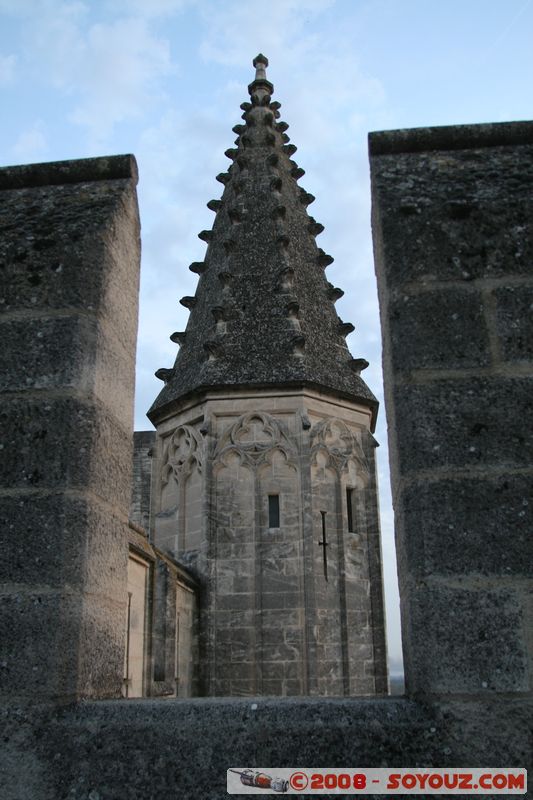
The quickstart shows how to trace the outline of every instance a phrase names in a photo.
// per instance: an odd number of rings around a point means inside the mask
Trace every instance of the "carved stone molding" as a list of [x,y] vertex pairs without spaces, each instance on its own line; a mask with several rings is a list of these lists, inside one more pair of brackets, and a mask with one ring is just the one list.
[[238,418],[222,436],[217,445],[214,456],[214,463],[225,463],[226,456],[233,453],[238,455],[242,463],[247,465],[254,469],[263,464],[268,463],[274,451],[280,451],[285,457],[288,463],[296,467],[298,453],[285,426],[270,415],[264,412],[250,412]]
[[189,425],[183,424],[176,429],[172,435],[168,437],[164,446],[161,471],[162,486],[164,486],[172,479],[179,483],[188,477],[195,468],[201,473],[203,464],[203,441],[199,433]]
[[356,434],[347,426],[345,422],[337,418],[330,418],[317,423],[311,431],[311,462],[315,464],[317,453],[322,452],[327,454],[330,465],[334,467],[341,473],[347,469],[350,461],[354,461],[357,466],[365,475],[369,475],[369,466],[360,442]]

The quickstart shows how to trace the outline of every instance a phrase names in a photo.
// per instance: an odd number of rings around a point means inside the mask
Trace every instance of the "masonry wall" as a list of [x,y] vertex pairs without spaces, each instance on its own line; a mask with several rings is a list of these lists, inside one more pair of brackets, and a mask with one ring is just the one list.
[[139,227],[135,188],[137,177],[135,161],[131,156],[114,157],[0,169],[0,261],[4,280],[0,327],[0,438],[3,453],[0,461],[1,529],[4,543],[0,571],[1,700],[8,702],[72,701],[77,698],[119,696],[122,678],[128,510],[130,495],[134,362],[138,304]]
[[373,227],[383,335],[385,381],[400,582],[407,692],[424,697],[466,695],[489,699],[500,693],[526,698],[531,696],[533,539],[531,528],[533,493],[533,129],[531,122],[378,133],[370,136],[373,202]]
[[130,517],[133,522],[144,528],[147,534],[150,530],[151,492],[152,468],[153,449],[156,436],[155,429],[145,431],[135,431],[133,435],[133,478]]

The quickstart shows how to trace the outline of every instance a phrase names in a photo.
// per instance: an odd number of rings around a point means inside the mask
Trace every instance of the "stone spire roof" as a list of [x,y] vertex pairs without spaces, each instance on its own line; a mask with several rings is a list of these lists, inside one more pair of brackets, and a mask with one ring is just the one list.
[[170,338],[180,347],[173,369],[159,369],[155,375],[166,383],[147,415],[154,422],[167,415],[182,398],[195,391],[214,387],[249,386],[263,387],[309,385],[337,392],[377,409],[377,401],[359,375],[369,362],[351,357],[344,338],[354,329],[351,323],[341,321],[333,305],[344,293],[327,281],[323,270],[334,260],[315,243],[323,228],[306,210],[315,198],[297,184],[304,172],[292,158],[297,148],[288,142],[287,123],[279,120],[280,104],[270,99],[275,87],[266,79],[267,58],[260,54],[253,61],[257,76],[248,87],[251,101],[242,103],[244,124],[235,125],[236,145],[225,152],[232,165],[216,178],[224,187],[221,200],[212,200],[206,205],[216,213],[213,228],[197,234],[208,245],[204,261],[191,264],[189,268],[200,276],[196,293],[179,301],[191,311],[186,331],[173,333]]

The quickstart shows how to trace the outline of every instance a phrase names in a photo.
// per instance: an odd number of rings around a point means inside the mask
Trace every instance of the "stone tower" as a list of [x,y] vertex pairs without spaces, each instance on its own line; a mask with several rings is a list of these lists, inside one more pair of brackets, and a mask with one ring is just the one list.
[[207,204],[216,213],[213,228],[198,235],[208,244],[204,261],[189,266],[199,277],[196,294],[179,301],[191,312],[186,330],[170,335],[180,348],[173,368],[155,373],[166,384],[147,414],[157,429],[152,488],[152,527],[155,546],[189,568],[200,582],[198,692],[207,695],[318,695],[379,694],[387,691],[381,564],[373,436],[377,402],[359,374],[368,362],[351,357],[344,338],[354,327],[338,317],[333,303],[344,294],[325,279],[324,269],[334,260],[315,244],[323,227],[306,212],[314,198],[296,183],[305,172],[292,160],[296,147],[290,143],[266,74],[267,59],[260,54],[254,61],[257,76],[249,86],[250,101],[242,104],[244,124],[235,125],[236,146],[226,151],[231,168],[216,177],[224,187],[222,198]]

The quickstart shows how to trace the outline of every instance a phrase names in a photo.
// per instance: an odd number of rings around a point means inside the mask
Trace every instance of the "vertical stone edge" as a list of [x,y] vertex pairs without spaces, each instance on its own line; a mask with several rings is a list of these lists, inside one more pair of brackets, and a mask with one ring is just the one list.
[[[422,480],[426,494],[430,480],[432,503],[436,510],[441,499],[441,487],[454,473],[444,456],[419,473],[412,441],[407,435],[409,426],[403,424],[407,415],[411,427],[427,423],[437,391],[444,397],[455,388],[456,416],[468,419],[472,409],[465,398],[464,409],[460,404],[470,379],[476,384],[476,372],[470,375],[469,366],[480,370],[491,397],[504,398],[506,379],[512,374],[508,363],[502,376],[499,353],[486,339],[478,355],[479,363],[464,364],[459,374],[445,371],[456,366],[444,363],[430,373],[420,368],[414,382],[406,373],[391,345],[400,331],[388,308],[391,292],[402,290],[402,282],[410,275],[408,294],[415,288],[428,289],[411,264],[421,265],[429,257],[431,232],[441,224],[438,191],[432,207],[416,211],[426,215],[425,227],[428,242],[416,240],[416,255],[402,259],[402,231],[383,217],[397,214],[406,190],[401,178],[415,173],[419,193],[424,197],[424,181],[437,180],[428,170],[432,158],[438,166],[437,174],[458,196],[472,184],[461,153],[444,161],[441,151],[477,148],[478,186],[480,169],[486,166],[494,182],[494,170],[502,168],[502,191],[511,190],[513,206],[532,207],[524,179],[510,189],[503,183],[512,150],[533,143],[533,125],[511,123],[498,126],[478,126],[379,133],[369,135],[372,190],[372,227],[383,339],[383,364],[391,462],[407,692],[413,696],[483,696],[500,692],[524,693],[531,689],[527,675],[527,649],[531,673],[531,612],[527,606],[523,579],[504,575],[503,567],[485,572],[490,558],[476,561],[471,547],[465,564],[442,557],[442,563],[427,562],[423,517],[413,531],[417,498],[413,488]],[[443,254],[440,266],[433,252],[429,279],[445,281],[436,287],[444,305],[455,290],[449,265]],[[510,255],[496,273],[499,287],[524,280]],[[510,466],[505,452],[499,460],[487,449],[486,466],[506,472]],[[492,192],[483,196],[475,213],[491,215],[495,200]],[[439,347],[428,319],[425,335],[428,339],[428,350]],[[458,225],[449,246],[457,246],[468,233]],[[491,407],[493,415],[499,411],[502,430],[507,428],[501,402]],[[491,290],[490,271],[477,276],[481,286]],[[526,374],[524,360],[513,371],[517,379]],[[402,419],[395,419],[402,393],[412,400],[402,401]],[[457,466],[470,477],[468,459]],[[466,348],[469,334],[467,320],[462,331]],[[410,508],[406,507],[406,485],[411,488]],[[463,169],[453,173],[454,162],[462,163]],[[459,627],[454,626],[454,613],[461,618]],[[491,649],[485,638],[494,639],[495,648]],[[520,469],[523,460],[516,455],[515,464]],[[409,392],[411,382],[418,383],[415,391]],[[505,254],[503,226],[500,240]],[[478,472],[477,479],[481,483],[485,480]],[[400,461],[399,438],[403,447]],[[441,376],[449,383],[438,383]],[[457,461],[459,448],[452,455]]]
[[[71,368],[72,355],[68,343],[53,357],[66,360],[65,370],[57,369],[52,386],[40,375],[46,367],[37,362],[27,386],[16,394],[5,393],[7,413],[13,414],[10,444],[27,450],[23,470],[7,475],[2,492],[8,500],[18,500],[29,512],[13,515],[9,535],[20,543],[18,572],[8,575],[2,591],[2,630],[13,633],[3,638],[3,650],[18,672],[6,680],[3,704],[18,702],[32,705],[69,702],[84,698],[119,697],[122,683],[128,521],[140,253],[139,222],[136,193],[137,171],[133,156],[10,168],[0,171],[0,184],[5,202],[13,202],[49,186],[60,194],[64,183],[74,184],[68,196],[76,198],[80,213],[92,214],[91,205],[84,206],[84,190],[90,180],[93,195],[99,193],[98,181],[110,182],[106,200],[110,210],[104,222],[87,226],[82,258],[88,260],[87,246],[95,248],[91,263],[91,275],[100,271],[103,287],[97,303],[81,309],[69,304],[76,292],[83,292],[84,268],[74,277],[59,296],[57,272],[42,270],[44,282],[52,273],[55,287],[51,308],[45,292],[27,320],[37,340],[43,325],[65,309],[72,320],[80,319],[75,369]],[[23,315],[32,289],[26,289],[21,275],[18,294],[9,311],[11,320]],[[31,425],[43,427],[47,447],[30,448],[26,417]],[[113,367],[119,357],[123,368],[120,389],[124,400],[119,407],[113,399]],[[25,480],[26,471],[35,466],[43,469],[37,489]],[[42,565],[40,580],[36,580],[30,566],[37,558]],[[31,409],[39,409],[38,419],[32,422]],[[56,225],[69,225],[66,214]],[[109,494],[116,481],[117,496]],[[51,363],[44,352],[43,365]],[[45,267],[47,254],[40,259]]]

